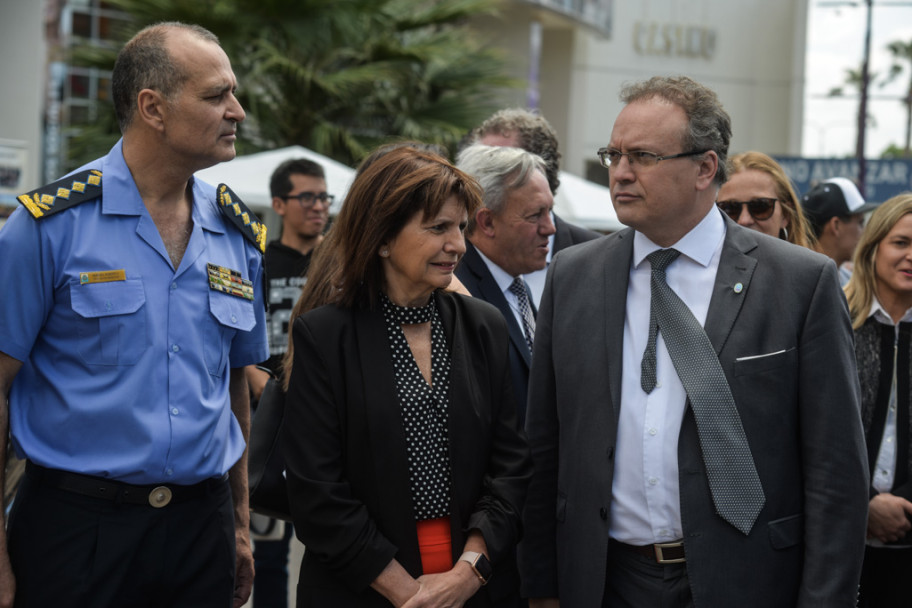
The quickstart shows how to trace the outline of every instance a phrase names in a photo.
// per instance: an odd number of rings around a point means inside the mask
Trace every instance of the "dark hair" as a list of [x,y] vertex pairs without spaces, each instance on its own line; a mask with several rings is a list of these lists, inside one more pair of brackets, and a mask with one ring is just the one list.
[[170,99],[179,92],[187,77],[174,60],[167,48],[167,37],[172,30],[180,30],[191,34],[204,41],[219,44],[218,38],[210,31],[198,25],[175,22],[162,22],[144,28],[125,44],[119,53],[112,72],[112,94],[115,113],[122,133],[132,124],[136,109],[136,102],[139,92],[144,89],[151,89],[160,92],[166,99]]
[[[380,155],[357,175],[348,192],[339,214],[321,244],[316,247],[308,273],[308,280],[291,314],[290,326],[297,317],[314,308],[331,303],[347,308],[373,308],[377,306],[384,281],[379,252],[382,246],[395,238],[406,224],[419,212],[426,218],[437,214],[450,196],[455,196],[471,217],[481,204],[482,190],[474,179],[438,155],[409,146],[399,146]],[[284,359],[285,370],[290,368],[294,350],[289,331],[289,346]]]
[[301,175],[323,179],[325,180],[325,173],[323,168],[320,164],[308,159],[301,158],[297,159],[292,159],[282,162],[274,171],[270,179],[270,193],[272,197],[277,197],[281,198],[289,194],[293,188],[291,180],[291,175]]
[[[450,196],[455,196],[471,216],[481,203],[481,190],[476,181],[438,155],[408,147],[398,147],[377,159],[354,180],[330,232],[330,242],[322,245],[336,250],[338,266],[333,287],[339,292],[329,300],[346,307],[375,307],[383,286],[383,273],[378,251],[382,246],[395,238],[406,224],[419,212],[426,218],[436,215]],[[312,276],[305,287],[305,293],[311,285]]]
[[407,141],[401,141],[393,142],[381,145],[365,156],[360,163],[356,170],[356,177],[362,173],[378,159],[392,151],[403,147],[407,147],[437,155],[443,158],[448,158],[448,152],[444,146],[437,144],[405,140]]
[[712,150],[718,155],[718,166],[714,181],[721,186],[728,178],[727,154],[732,133],[730,117],[723,107],[716,93],[710,89],[686,76],[672,77],[657,76],[648,80],[624,86],[620,94],[620,100],[626,104],[658,98],[679,106],[685,113],[688,119],[687,129],[682,135],[683,151]]
[[542,116],[532,111],[520,108],[507,108],[497,112],[472,131],[470,138],[471,143],[478,143],[484,135],[495,134],[507,137],[514,133],[517,135],[518,147],[537,155],[545,162],[545,172],[552,194],[556,193],[560,183],[559,176],[559,165],[561,156],[559,152],[557,134],[549,122]]

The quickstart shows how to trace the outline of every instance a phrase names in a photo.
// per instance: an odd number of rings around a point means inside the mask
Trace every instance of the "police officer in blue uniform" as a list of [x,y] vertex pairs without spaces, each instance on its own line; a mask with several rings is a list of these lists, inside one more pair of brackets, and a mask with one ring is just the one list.
[[213,187],[192,177],[195,171],[233,158],[236,126],[246,116],[235,96],[236,81],[228,59],[212,33],[196,26],[168,22],[141,30],[121,51],[113,72],[113,95],[123,137],[108,154],[57,183],[24,196],[0,234],[0,422],[0,459],[4,459],[8,429],[17,454],[27,459],[27,471],[10,514],[7,539],[0,533],[0,607],[97,606],[229,607],[242,605],[249,596],[254,572],[249,536],[245,447],[249,426],[249,400],[243,366],[267,359],[261,260],[266,230],[226,186]]

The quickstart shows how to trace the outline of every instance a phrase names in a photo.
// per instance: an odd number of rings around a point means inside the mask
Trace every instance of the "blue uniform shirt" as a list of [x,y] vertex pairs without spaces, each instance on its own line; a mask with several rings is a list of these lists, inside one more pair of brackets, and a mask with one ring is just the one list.
[[[24,209],[16,209],[0,232],[0,350],[23,363],[9,391],[12,441],[18,454],[43,466],[100,476],[137,484],[164,483],[190,484],[225,473],[240,457],[245,447],[240,427],[229,406],[229,370],[265,360],[268,354],[264,315],[261,254],[218,209],[214,187],[195,179],[193,185],[192,234],[178,269],[174,269],[158,231],[144,205],[123,158],[121,141],[104,157],[85,167],[102,170],[102,196],[37,221]],[[236,272],[253,283],[254,301],[209,288],[207,263]],[[114,280],[98,282],[104,275],[79,278],[81,274],[107,272]]]

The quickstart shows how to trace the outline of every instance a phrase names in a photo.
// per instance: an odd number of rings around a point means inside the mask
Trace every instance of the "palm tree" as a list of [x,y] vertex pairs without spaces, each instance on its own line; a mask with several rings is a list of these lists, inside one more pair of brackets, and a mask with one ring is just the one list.
[[[897,77],[904,71],[907,66],[912,68],[912,39],[909,42],[895,41],[888,44],[887,48],[893,57],[893,63],[890,69],[888,78],[890,82]],[[905,139],[905,145],[903,151],[903,155],[907,157],[912,156],[912,69],[910,69],[909,82],[906,94],[901,100],[906,108],[907,116]]]
[[[861,68],[856,69],[850,68],[845,68],[844,84],[830,89],[827,96],[834,97],[848,97],[852,95],[846,91],[846,87],[853,89],[858,92],[856,94],[860,96],[862,84],[862,72]],[[876,85],[881,88],[889,82],[885,79],[878,82],[879,74],[875,72],[870,74],[869,78],[869,82]],[[876,119],[874,115],[867,111],[866,121],[869,125],[876,126]]]
[[194,0],[108,0],[133,18],[134,30],[156,21],[175,20],[200,24],[217,34],[231,60],[240,84],[239,96],[249,117],[242,125],[242,152],[299,144],[348,164],[354,164],[379,143],[395,138],[411,138],[451,147],[494,109],[495,94],[515,83],[505,76],[505,59],[483,43],[465,24],[470,17],[496,13],[498,0]]

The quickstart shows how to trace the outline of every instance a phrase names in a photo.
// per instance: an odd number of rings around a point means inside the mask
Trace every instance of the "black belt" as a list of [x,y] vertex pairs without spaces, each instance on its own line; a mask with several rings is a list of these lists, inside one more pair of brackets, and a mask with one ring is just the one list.
[[653,561],[659,564],[672,564],[686,562],[683,541],[667,543],[659,543],[642,546],[629,545],[610,538],[611,543],[627,551],[633,552],[648,558]]
[[58,489],[89,497],[116,502],[145,505],[160,509],[170,504],[201,498],[213,491],[223,487],[227,480],[227,474],[219,478],[208,479],[193,485],[184,485],[168,484],[141,486],[87,475],[46,468],[28,461],[26,465],[26,474],[40,483]]

